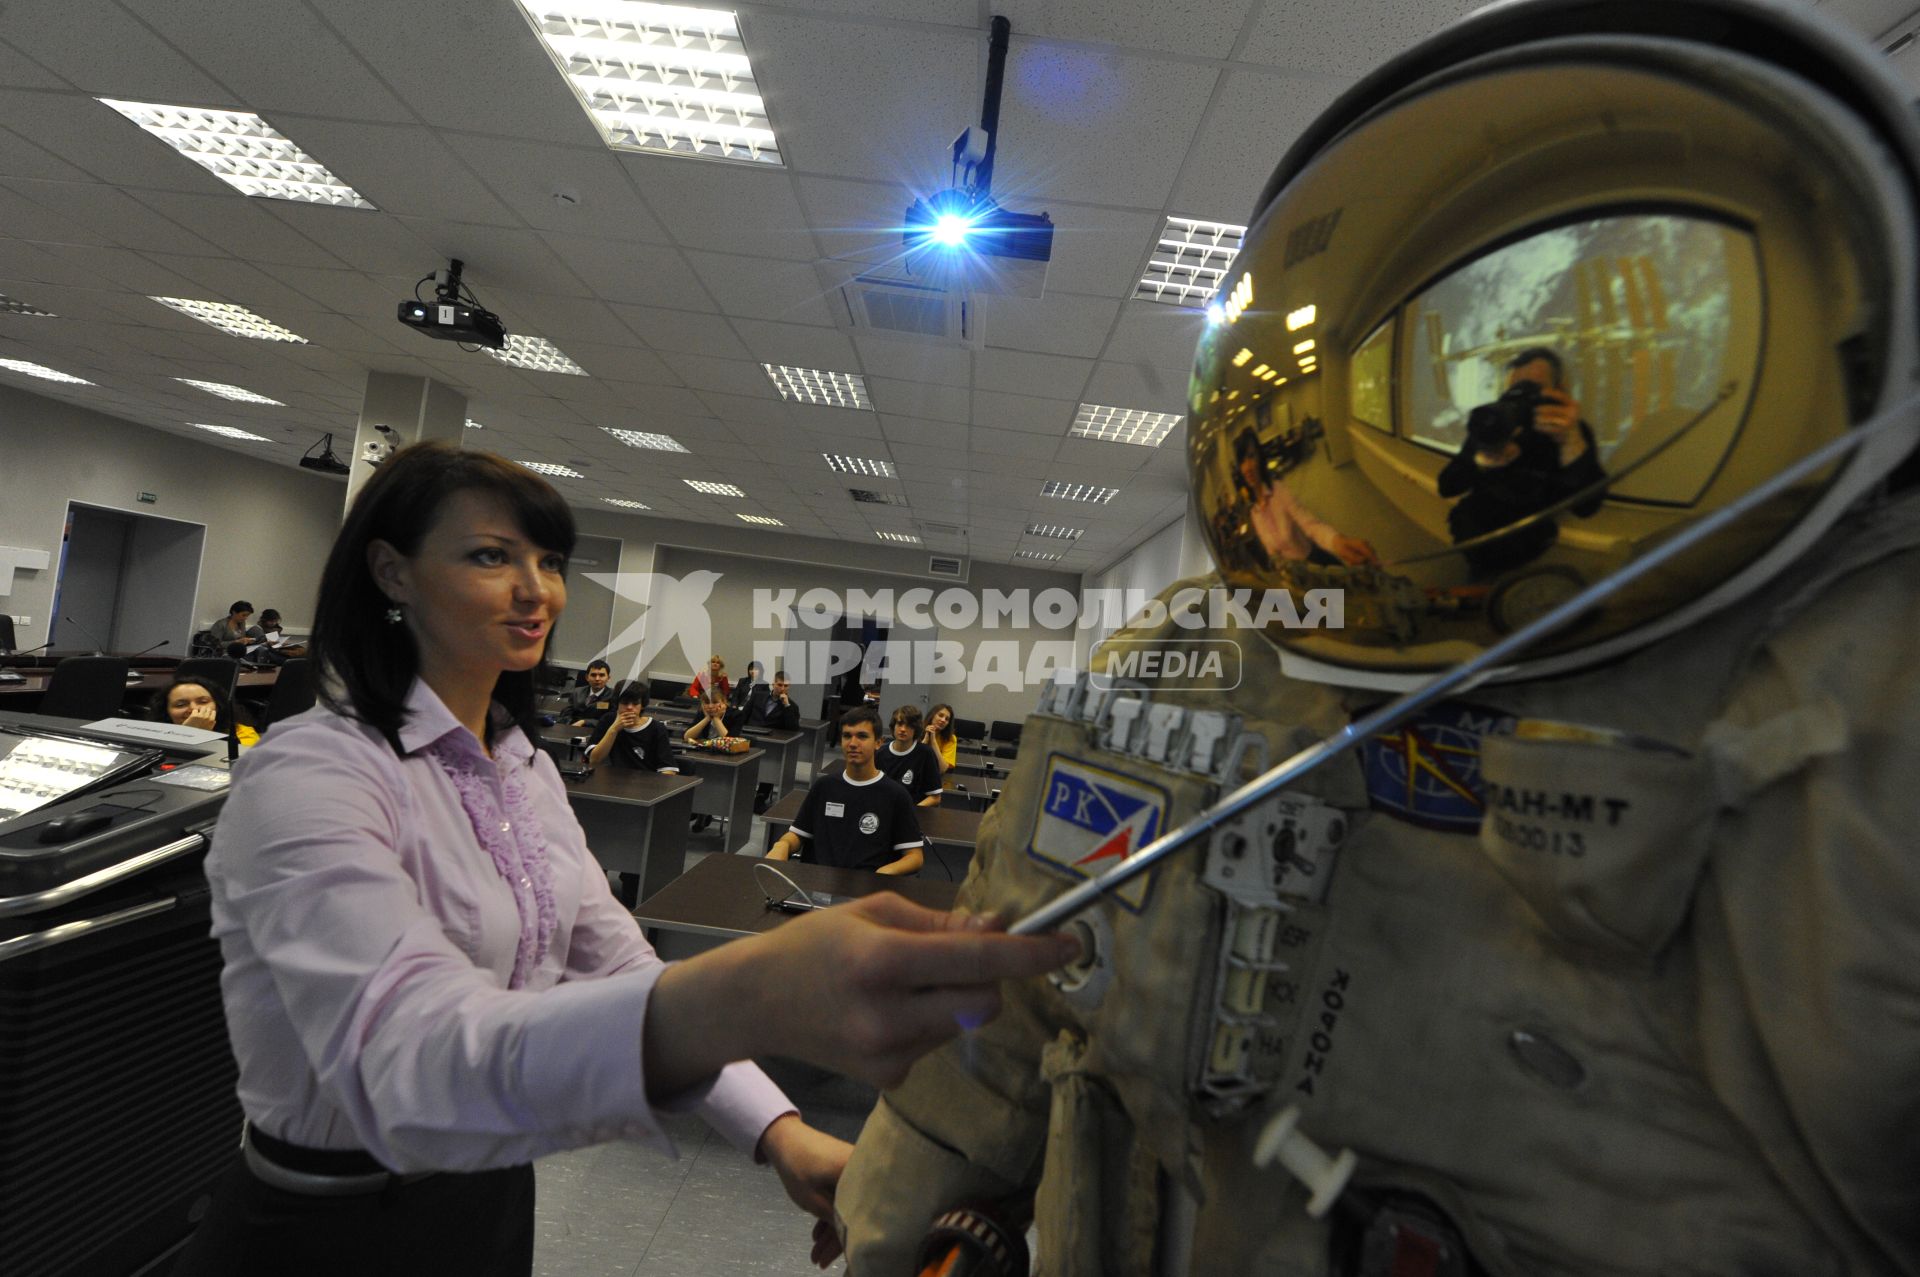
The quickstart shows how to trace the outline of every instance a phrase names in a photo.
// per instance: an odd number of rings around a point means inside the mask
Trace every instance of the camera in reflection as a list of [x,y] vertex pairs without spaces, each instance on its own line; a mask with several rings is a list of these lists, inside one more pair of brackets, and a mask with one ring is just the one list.
[[1491,455],[1499,453],[1524,430],[1532,429],[1536,409],[1543,400],[1542,387],[1534,380],[1522,379],[1517,381],[1494,401],[1474,407],[1468,415],[1467,436],[1470,447],[1478,452]]

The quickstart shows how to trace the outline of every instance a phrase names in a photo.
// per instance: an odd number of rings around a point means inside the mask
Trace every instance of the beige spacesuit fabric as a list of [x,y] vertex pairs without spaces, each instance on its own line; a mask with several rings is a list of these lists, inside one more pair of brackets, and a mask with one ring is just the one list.
[[[1043,981],[1010,989],[1004,1014],[921,1063],[875,1110],[836,1201],[855,1277],[907,1274],[933,1214],[958,1205],[991,1205],[1019,1225],[1036,1215],[1037,1271],[1053,1274],[1327,1274],[1327,1222],[1307,1217],[1304,1192],[1285,1171],[1251,1163],[1259,1127],[1289,1104],[1313,1141],[1359,1154],[1356,1188],[1417,1191],[1445,1211],[1488,1273],[1551,1277],[1920,1273],[1920,670],[1920,498],[1908,496],[1842,522],[1771,590],[1614,664],[1554,680],[1481,687],[1454,701],[1451,755],[1434,759],[1416,721],[1390,756],[1340,758],[1298,787],[1347,818],[1322,899],[1292,899],[1251,1059],[1262,1093],[1242,1106],[1195,1094],[1213,1035],[1229,909],[1203,879],[1200,847],[1163,861],[1132,897],[1097,906],[1105,983],[1070,995]],[[1017,917],[1107,861],[1064,870],[1052,802],[1068,785],[1136,796],[1168,830],[1208,805],[1220,788],[1203,776],[1096,745],[1094,723],[1041,714],[1027,721],[1018,768],[986,820],[961,903]],[[1122,631],[1115,639],[1237,639],[1246,665],[1234,690],[1151,690],[1152,702],[1239,713],[1277,759],[1338,729],[1386,696],[1292,681],[1256,634],[1166,627]],[[1477,794],[1479,829],[1434,827],[1381,801],[1388,764]]]

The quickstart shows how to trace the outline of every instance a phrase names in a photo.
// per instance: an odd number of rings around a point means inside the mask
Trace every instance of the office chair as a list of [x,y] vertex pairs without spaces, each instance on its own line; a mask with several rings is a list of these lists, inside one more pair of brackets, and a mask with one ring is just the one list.
[[66,657],[55,666],[37,713],[48,716],[71,718],[89,721],[116,716],[127,693],[128,661],[122,657]]
[[315,695],[310,663],[307,658],[292,658],[281,665],[261,718],[261,728],[263,732],[277,722],[303,712],[315,704]]
[[1017,756],[1023,726],[1021,722],[996,721],[992,725],[990,735],[992,741],[996,743],[993,753],[998,758],[1013,758]]
[[14,625],[11,615],[0,614],[0,653],[12,653],[16,647],[16,634]]
[[174,679],[192,679],[200,682],[231,705],[235,698],[239,668],[238,661],[225,657],[188,658],[178,663],[173,672]]
[[985,739],[987,732],[987,725],[984,721],[965,718],[955,718],[952,725],[954,733],[959,740],[969,742],[977,742]]

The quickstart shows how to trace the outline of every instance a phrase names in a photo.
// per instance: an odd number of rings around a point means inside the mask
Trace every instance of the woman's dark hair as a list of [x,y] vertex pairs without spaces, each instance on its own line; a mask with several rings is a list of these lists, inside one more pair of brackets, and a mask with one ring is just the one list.
[[1256,431],[1251,427],[1240,430],[1234,441],[1234,460],[1232,478],[1235,485],[1251,497],[1256,496],[1241,470],[1241,466],[1249,459],[1254,460],[1263,478],[1265,473],[1265,458]]
[[237,614],[243,612],[250,613],[254,611],[254,608],[250,601],[240,600],[235,602],[230,606],[229,615]]
[[[556,490],[539,476],[495,454],[465,450],[445,441],[411,444],[388,457],[358,495],[333,546],[323,573],[309,644],[320,699],[335,711],[379,730],[399,754],[406,698],[418,671],[419,655],[407,627],[384,619],[392,603],[377,584],[368,561],[369,547],[380,539],[405,556],[415,555],[449,495],[475,489],[499,497],[513,514],[523,535],[543,549],[570,557],[577,535],[571,511]],[[538,746],[533,708],[538,670],[501,673],[492,696]]]
[[944,731],[929,729],[926,735],[940,743],[944,743],[955,738],[955,729],[954,725],[955,713],[951,704],[940,703],[931,707],[926,716],[926,720],[929,725],[942,709],[947,712],[947,723]]
[[224,733],[232,732],[233,718],[230,703],[220,689],[202,678],[193,676],[176,677],[156,694],[153,704],[154,717],[157,722],[166,723],[171,721],[169,702],[174,691],[184,686],[194,686],[206,690],[215,705],[216,713],[215,730]]
[[277,610],[271,609],[266,609],[259,613],[259,620],[263,626],[281,621],[280,615]]

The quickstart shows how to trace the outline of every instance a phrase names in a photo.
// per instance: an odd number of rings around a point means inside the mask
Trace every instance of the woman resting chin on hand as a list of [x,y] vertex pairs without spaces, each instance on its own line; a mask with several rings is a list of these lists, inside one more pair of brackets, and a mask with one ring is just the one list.
[[[1040,975],[1075,956],[1071,939],[996,935],[977,920],[925,910],[886,892],[668,966],[655,955],[586,846],[556,769],[534,740],[533,680],[566,602],[565,567],[576,536],[567,504],[542,478],[493,455],[427,442],[396,452],[361,491],[328,558],[310,642],[322,706],[285,723],[239,761],[206,864],[248,1139],[174,1271],[177,1277],[235,1273],[529,1274],[533,1247],[533,1159],[555,1151],[621,1138],[673,1151],[662,1115],[692,1108],[734,1145],[770,1163],[796,1204],[825,1221],[849,1146],[808,1126],[750,1058],[775,1052],[883,1085],[900,1079],[916,1057],[997,1010],[999,981]],[[839,1249],[827,1224],[815,1228],[813,1257],[824,1266]]]

